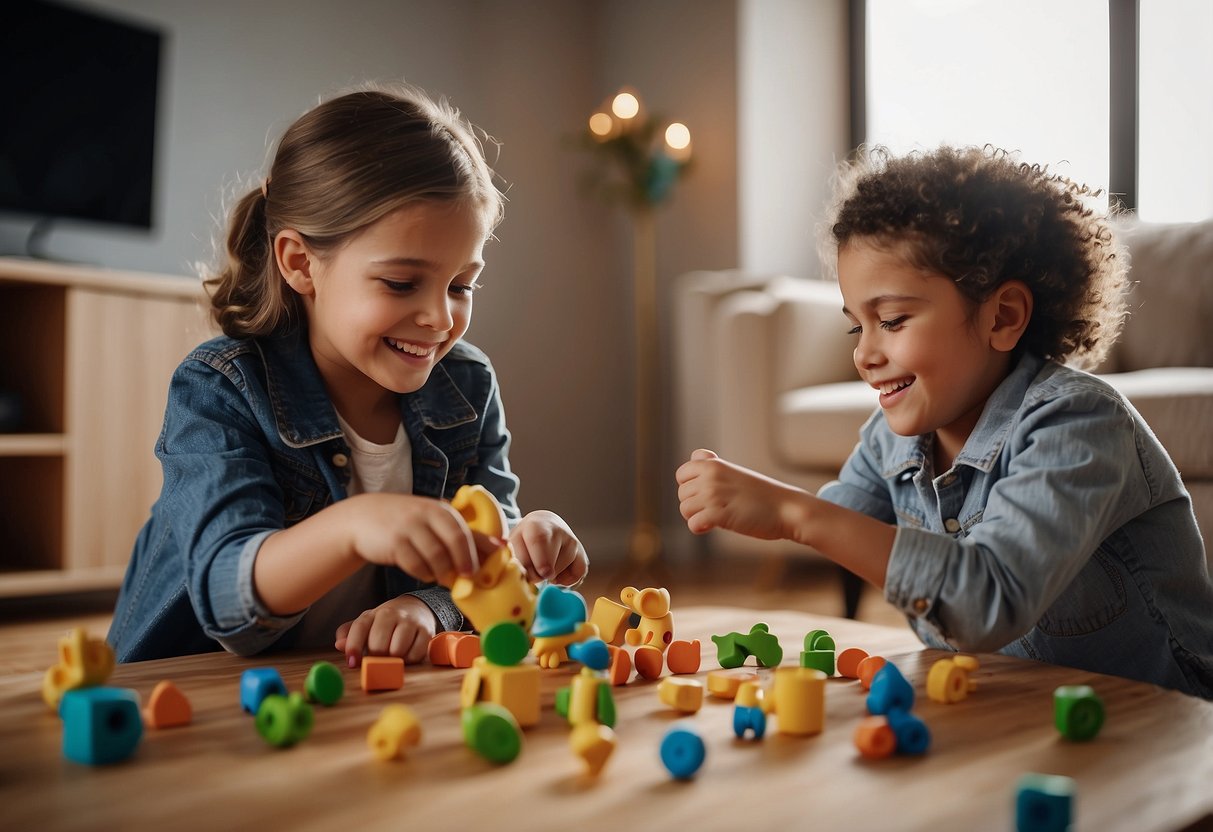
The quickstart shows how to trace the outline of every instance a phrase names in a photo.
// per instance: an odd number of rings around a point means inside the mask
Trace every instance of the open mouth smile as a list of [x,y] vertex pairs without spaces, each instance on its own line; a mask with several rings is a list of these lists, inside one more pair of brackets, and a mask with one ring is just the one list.
[[419,358],[429,358],[437,351],[439,344],[422,345],[394,339],[389,337],[383,338],[384,343],[396,351],[403,354]]

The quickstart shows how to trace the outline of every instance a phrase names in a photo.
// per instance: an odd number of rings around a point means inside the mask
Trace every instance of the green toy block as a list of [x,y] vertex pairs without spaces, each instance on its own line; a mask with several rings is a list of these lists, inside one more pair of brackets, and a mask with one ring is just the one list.
[[344,680],[340,670],[332,663],[325,661],[319,661],[312,665],[307,675],[305,682],[306,699],[310,702],[318,702],[326,706],[332,706],[343,697],[344,689]]
[[1056,729],[1066,738],[1073,741],[1086,741],[1096,737],[1104,721],[1104,707],[1102,701],[1088,685],[1057,687],[1054,692],[1054,720]]
[[754,656],[760,666],[773,667],[781,663],[783,656],[783,651],[776,637],[769,632],[769,628],[767,624],[761,622],[754,624],[748,635],[742,636],[737,639],[741,647],[750,655]]
[[491,762],[499,764],[509,763],[517,757],[521,750],[522,737],[520,728],[512,713],[502,706],[491,702],[481,702],[463,710],[461,720],[464,739],[466,745]]
[[734,632],[723,635],[712,635],[711,639],[717,646],[717,654],[718,662],[722,668],[729,669],[741,666],[749,654],[739,646],[738,641],[740,634]]
[[616,722],[616,709],[611,686],[605,681],[598,686],[597,693],[597,718],[599,723],[608,727],[613,728]]
[[295,692],[286,697],[276,694],[271,694],[265,697],[257,711],[255,723],[258,732],[267,743],[282,748],[288,747],[306,738],[311,732],[314,722],[313,708],[304,699],[303,694]]
[[833,639],[826,630],[822,629],[811,630],[805,637],[803,649],[806,651],[819,650],[836,650],[836,645]]
[[563,718],[568,719],[569,707],[571,696],[571,686],[566,686],[557,689],[555,696],[554,708],[557,714]]
[[828,676],[833,676],[835,672],[835,642],[826,630],[818,629],[809,632],[804,639],[804,649],[800,654],[800,667],[819,669]]

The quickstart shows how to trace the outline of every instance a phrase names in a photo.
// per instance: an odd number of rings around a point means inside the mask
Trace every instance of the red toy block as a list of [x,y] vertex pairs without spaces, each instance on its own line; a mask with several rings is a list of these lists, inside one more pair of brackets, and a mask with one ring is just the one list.
[[701,662],[701,648],[699,640],[688,641],[676,640],[671,643],[667,652],[667,666],[672,674],[692,674],[699,671]]
[[369,692],[385,690],[394,690],[402,688],[404,679],[404,661],[402,657],[380,656],[370,656],[362,658],[361,671],[361,685],[364,692]]

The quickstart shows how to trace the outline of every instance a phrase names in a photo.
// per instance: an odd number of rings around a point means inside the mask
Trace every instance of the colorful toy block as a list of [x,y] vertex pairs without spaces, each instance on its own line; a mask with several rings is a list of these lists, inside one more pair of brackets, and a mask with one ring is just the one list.
[[632,613],[631,609],[611,599],[601,596],[595,601],[590,617],[590,621],[597,626],[601,638],[608,644],[619,646],[623,644],[630,617]]
[[1092,739],[1099,733],[1105,718],[1103,702],[1090,686],[1083,685],[1058,687],[1054,692],[1054,721],[1056,729],[1067,739],[1073,741],[1087,741]]
[[701,767],[706,757],[706,747],[702,738],[695,729],[687,725],[676,725],[665,734],[660,745],[660,757],[663,765],[672,777],[678,779],[692,779]]
[[[513,556],[508,543],[482,559],[478,569],[472,576],[457,576],[449,583],[452,600],[476,629],[482,632],[499,621],[513,621],[529,632],[535,613],[536,599],[534,589],[526,579],[524,569]],[[491,492],[479,485],[463,485],[454,495],[451,504],[464,518],[470,528],[490,536],[501,537],[505,534],[506,523],[503,512]]]
[[490,762],[501,764],[512,762],[520,754],[522,743],[522,732],[512,713],[504,707],[492,702],[481,702],[463,709],[461,716],[461,724],[465,744]]
[[797,736],[820,734],[824,726],[825,673],[815,668],[791,667],[780,667],[776,669],[772,696],[768,703],[768,711],[777,714],[779,733]]
[[660,649],[652,645],[641,645],[636,648],[633,656],[633,660],[637,673],[640,677],[650,681],[658,679],[662,675],[664,664],[664,656]]
[[646,588],[640,591],[634,587],[627,587],[621,591],[620,600],[641,618],[636,627],[625,632],[625,640],[628,645],[650,645],[663,652],[673,639],[673,622],[670,610],[670,594],[666,588]]
[[695,713],[702,707],[704,687],[698,680],[673,677],[667,677],[658,685],[658,693],[660,702],[685,714]]
[[884,715],[896,741],[896,750],[898,754],[913,755],[920,755],[926,752],[930,744],[930,733],[925,724],[916,716],[906,711],[894,709]]
[[482,634],[480,641],[484,660],[490,664],[506,667],[514,666],[523,661],[530,649],[530,639],[525,630],[513,621],[502,621],[491,626]]
[[861,688],[869,691],[873,678],[886,663],[886,659],[880,656],[868,656],[860,661],[857,668],[857,673]]
[[625,684],[629,681],[632,670],[632,662],[630,654],[622,648],[612,645],[608,645],[610,657],[610,664],[608,670],[608,677],[613,686],[620,686]]
[[478,703],[491,703],[508,709],[517,724],[526,727],[536,725],[540,718],[540,674],[538,665],[528,663],[506,666],[492,664],[484,655],[474,661],[473,666],[466,671],[461,688],[461,705],[465,710]]
[[607,725],[591,722],[575,725],[570,735],[570,747],[575,755],[583,760],[587,774],[593,777],[598,776],[616,747],[616,740],[614,730]]
[[111,687],[96,686],[65,690],[59,702],[59,714],[63,723],[62,752],[65,757],[75,762],[88,765],[102,765],[122,761],[131,756],[137,747],[143,734],[143,722],[140,714],[138,694],[131,690]]
[[170,680],[162,680],[154,688],[143,711],[144,722],[149,727],[159,729],[183,726],[192,723],[192,707],[190,702],[181,690]]
[[379,717],[369,730],[367,736],[368,745],[376,758],[386,761],[403,757],[407,749],[414,747],[420,742],[421,732],[419,721],[412,709],[402,704],[390,704],[382,710]]
[[973,656],[957,656],[953,658],[941,659],[933,664],[928,674],[926,687],[928,696],[931,700],[947,704],[962,701],[971,692],[976,690],[978,683],[970,678],[970,673],[979,667],[979,661]]
[[885,716],[869,716],[862,719],[856,729],[853,739],[855,746],[864,757],[871,759],[881,759],[891,756],[896,749],[897,743],[896,737]]
[[247,669],[241,674],[240,695],[240,701],[243,711],[253,716],[257,714],[264,699],[271,694],[276,694],[284,697],[289,694],[278,670],[274,668],[261,667]]
[[568,686],[558,689],[556,693],[555,708],[557,714],[565,718],[571,725],[576,726],[587,723],[598,723],[613,728],[616,722],[617,714],[610,683],[603,676],[588,668],[583,668]]
[[735,700],[733,728],[738,739],[745,739],[749,736],[758,741],[764,737],[766,728],[765,693],[756,680],[742,682],[738,688]]
[[70,690],[103,685],[110,675],[114,666],[113,650],[104,639],[91,639],[83,627],[74,627],[58,641],[58,662],[47,670],[43,680],[42,693],[44,701],[52,710],[57,709],[63,693]]
[[800,654],[799,663],[801,667],[814,668],[822,671],[828,676],[832,676],[835,671],[835,642],[826,630],[818,629],[809,632],[804,639],[804,648]]
[[739,669],[719,670],[710,671],[707,675],[707,689],[709,694],[717,698],[732,700],[737,696],[740,685],[748,681],[758,682],[759,676],[755,670]]
[[666,663],[670,672],[677,675],[681,675],[697,673],[700,669],[702,654],[700,641],[696,639],[691,641],[677,640],[671,642],[666,652]]
[[846,678],[859,679],[858,667],[861,662],[868,657],[868,653],[862,649],[852,647],[842,651],[837,655],[836,668],[838,675]]
[[475,658],[482,654],[479,636],[473,633],[446,631],[436,634],[430,641],[428,647],[428,655],[431,665],[466,669],[470,667]]
[[535,617],[531,629],[532,635],[538,638],[566,635],[575,632],[580,624],[587,621],[588,615],[584,598],[576,591],[553,584],[547,584],[540,590],[536,603]]
[[760,666],[775,667],[782,661],[783,651],[776,637],[770,633],[767,624],[761,622],[754,624],[748,634],[733,632],[723,635],[712,635],[712,641],[717,645],[718,661],[722,668],[728,669],[741,666],[749,656],[753,655]]
[[1069,832],[1072,828],[1072,817],[1076,783],[1070,777],[1033,773],[1028,773],[1020,777],[1016,785],[1015,805],[1016,811],[1016,832]]
[[289,747],[305,739],[309,736],[314,724],[314,713],[312,707],[304,699],[303,694],[296,692],[285,696],[278,694],[268,694],[261,703],[257,712],[255,723],[257,731],[268,744],[281,748]]
[[368,693],[389,690],[397,690],[403,687],[404,681],[404,661],[402,657],[388,656],[367,656],[362,659],[360,680],[362,690]]
[[574,631],[563,634],[539,638],[535,638],[532,648],[539,666],[548,669],[555,669],[568,658],[567,647],[571,644],[599,637],[596,627],[588,622],[580,622]]
[[915,696],[913,688],[893,663],[887,663],[874,675],[866,702],[869,713],[876,715],[886,715],[895,710],[899,710],[908,713],[913,707]]
[[582,642],[568,645],[567,652],[570,659],[578,662],[595,671],[604,671],[609,667],[611,660],[611,655],[608,645],[600,638],[592,638]]
[[326,706],[331,706],[337,703],[342,697],[344,693],[344,679],[340,670],[332,662],[318,661],[311,666],[305,680],[305,693],[307,701],[319,703]]

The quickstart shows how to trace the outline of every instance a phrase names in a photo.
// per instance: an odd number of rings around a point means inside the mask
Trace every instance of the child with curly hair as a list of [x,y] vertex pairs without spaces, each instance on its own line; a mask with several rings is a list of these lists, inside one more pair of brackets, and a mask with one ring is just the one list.
[[1079,368],[1096,366],[1121,331],[1128,264],[1106,217],[1089,206],[1089,189],[1000,150],[946,147],[898,157],[881,148],[867,150],[843,167],[823,242],[825,261],[836,268],[860,377],[879,392],[879,408],[862,427],[858,444],[837,478],[814,496],[698,449],[677,471],[682,514],[694,534],[720,527],[763,539],[787,539],[815,549],[883,590],[928,647],[990,651],[1142,680],[1213,699],[1213,585],[1188,493],[1172,460],[1134,408],[1109,385]]

